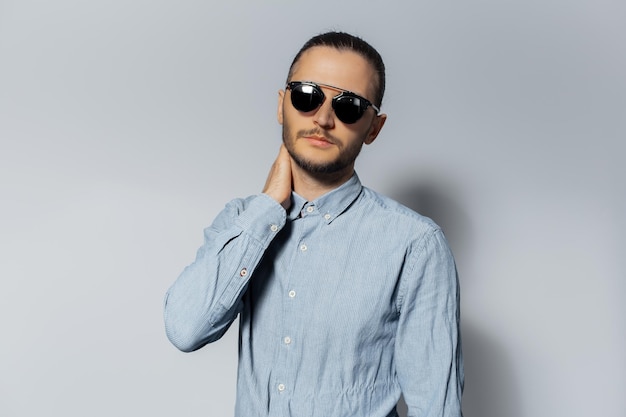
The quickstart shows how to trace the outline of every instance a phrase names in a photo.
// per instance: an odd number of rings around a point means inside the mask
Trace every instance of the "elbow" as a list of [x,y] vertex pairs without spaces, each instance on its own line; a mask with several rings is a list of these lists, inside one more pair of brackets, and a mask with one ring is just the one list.
[[168,323],[166,319],[165,329],[167,337],[172,344],[179,350],[187,353],[192,352],[199,349],[205,344],[196,336],[190,332],[186,331],[178,326],[177,326],[172,323]]
[[168,292],[165,297],[164,303],[163,314],[165,332],[168,339],[177,349],[183,352],[192,352],[203,346],[198,337],[198,333],[191,324],[190,318],[180,313],[180,308],[175,308],[177,304],[172,304]]
[[183,341],[177,340],[170,338],[170,342],[179,350],[182,352],[186,353],[190,353],[195,351],[199,349],[199,347],[192,343],[188,343],[187,341]]
[[166,319],[166,334],[171,343],[178,349],[183,352],[189,353],[199,349],[208,344],[219,340],[227,330],[229,326],[217,328],[203,329],[205,331],[193,331],[187,326],[182,326],[169,323]]
[[207,314],[203,314],[199,316],[195,314],[191,314],[186,310],[178,308],[172,308],[172,305],[167,303],[167,298],[166,301],[164,311],[165,332],[170,342],[179,350],[185,352],[192,352],[201,348],[207,344],[220,339],[232,323],[233,319],[224,318],[218,323],[211,323],[207,318]]
[[164,312],[164,322],[166,335],[170,342],[178,349],[183,352],[193,352],[206,344],[201,341],[197,331],[190,325],[189,320],[186,320],[181,317],[178,317],[166,308]]
[[[187,317],[175,317],[169,314],[166,309],[165,316],[165,331],[168,339],[176,348],[183,352],[192,352],[201,348],[207,344],[218,340],[224,333],[228,327],[224,328],[217,328],[204,321],[200,322],[191,320]],[[198,325],[191,325],[195,323]]]

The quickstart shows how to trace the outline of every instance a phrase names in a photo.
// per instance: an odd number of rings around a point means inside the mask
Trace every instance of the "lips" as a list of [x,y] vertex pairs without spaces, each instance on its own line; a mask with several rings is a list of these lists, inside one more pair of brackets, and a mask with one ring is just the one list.
[[303,139],[304,139],[310,144],[317,147],[324,148],[329,147],[333,145],[334,144],[325,137],[321,136],[304,136]]
[[337,146],[337,144],[341,142],[335,138],[330,134],[319,129],[313,129],[309,130],[301,130],[297,132],[296,138],[306,140],[310,144],[315,146],[324,148],[333,145]]
[[303,138],[313,141],[325,142],[331,144],[333,143],[325,137],[323,136],[318,136],[312,135],[310,136],[306,136]]

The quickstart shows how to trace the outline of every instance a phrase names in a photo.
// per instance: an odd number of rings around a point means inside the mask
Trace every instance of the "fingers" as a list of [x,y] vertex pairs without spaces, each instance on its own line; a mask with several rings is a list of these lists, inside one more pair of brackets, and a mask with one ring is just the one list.
[[291,167],[291,160],[289,154],[284,145],[281,145],[278,155],[271,168],[267,178],[263,192],[274,199],[286,209],[288,209],[291,203],[292,180]]

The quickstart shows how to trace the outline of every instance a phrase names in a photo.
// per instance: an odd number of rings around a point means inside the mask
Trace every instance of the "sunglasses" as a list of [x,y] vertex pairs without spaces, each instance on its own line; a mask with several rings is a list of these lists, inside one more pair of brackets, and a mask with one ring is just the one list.
[[338,119],[345,124],[351,124],[357,122],[363,115],[368,107],[372,107],[378,115],[380,109],[368,100],[350,91],[329,85],[307,81],[293,81],[286,84],[286,89],[291,89],[291,102],[295,109],[302,112],[309,112],[315,110],[321,106],[325,99],[325,95],[320,86],[340,91],[340,94],[332,98],[332,107]]

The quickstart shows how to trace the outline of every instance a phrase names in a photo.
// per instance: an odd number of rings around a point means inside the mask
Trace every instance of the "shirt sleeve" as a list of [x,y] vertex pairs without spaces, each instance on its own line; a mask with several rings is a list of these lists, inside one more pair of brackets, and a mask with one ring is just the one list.
[[204,232],[204,242],[197,252],[195,261],[185,269],[166,293],[164,304],[164,317],[166,334],[171,342],[180,350],[190,352],[218,339],[225,333],[243,307],[242,297],[255,270],[265,251],[279,230],[284,226],[286,219],[286,211],[274,200],[263,193],[248,200],[232,200]]
[[401,278],[400,289],[401,298],[399,302],[400,315],[395,350],[397,375],[408,410],[408,417],[462,417],[461,400],[464,382],[463,364],[459,326],[459,288],[456,267],[449,247],[440,229],[435,229],[431,234],[427,235],[414,251],[410,265]]

